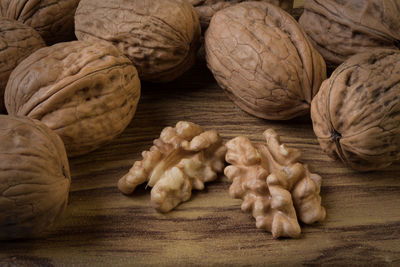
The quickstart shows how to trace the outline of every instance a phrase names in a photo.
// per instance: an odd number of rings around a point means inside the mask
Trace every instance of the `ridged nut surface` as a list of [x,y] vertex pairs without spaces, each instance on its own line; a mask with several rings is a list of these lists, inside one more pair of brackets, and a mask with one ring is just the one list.
[[127,58],[114,46],[106,44],[95,44],[79,41],[61,43],[40,49],[19,64],[17,68],[12,72],[5,94],[6,107],[9,114],[27,116],[41,121],[61,136],[65,144],[69,156],[75,156],[87,153],[111,140],[123,131],[133,118],[140,95],[140,82],[135,68]]
[[35,29],[49,45],[62,41],[67,41],[75,39],[74,32],[74,16],[79,0],[0,0],[0,14],[4,17],[17,20]]
[[386,167],[395,161],[400,159],[400,51],[389,49],[375,49],[364,53],[357,54],[346,61],[336,69],[328,80],[324,81],[319,92],[312,102],[311,113],[314,131],[323,150],[334,158],[339,158],[349,167],[359,170],[374,170]]
[[10,75],[14,68],[24,59],[36,50],[45,46],[44,42],[40,35],[32,28],[20,22],[2,17],[0,20],[0,112],[5,111],[4,100],[4,92]]
[[[212,17],[216,12],[220,10],[241,2],[247,1],[249,0],[189,0],[195,8],[199,16],[200,23],[203,30],[205,30],[208,26]],[[293,7],[293,0],[258,0],[263,1],[276,5],[289,12]]]
[[353,55],[375,47],[395,48],[396,43],[399,48],[400,36],[400,1],[396,0],[356,0],[350,1],[328,0],[305,0],[304,11],[299,21],[316,48],[330,65],[337,66]]
[[62,213],[67,205],[71,177],[66,152],[62,141],[56,134],[43,124],[25,117],[16,117],[4,115],[0,115],[0,232],[0,240],[7,240],[40,236],[49,229],[53,223]]
[[165,82],[173,80],[180,76],[193,65],[198,47],[201,33],[198,17],[192,5],[186,0],[112,0],[108,1],[96,0],[82,0],[78,7],[75,18],[76,35],[79,40],[104,41],[116,45],[134,64],[138,70],[140,79],[156,82]]
[[287,13],[280,8],[266,2],[244,2],[217,12],[212,19],[205,36],[205,46],[207,63],[219,85],[226,91],[228,96],[241,108],[252,115],[266,119],[279,120],[285,120],[308,113],[312,98],[317,92],[321,83],[326,77],[325,63],[323,59],[311,44],[297,22]]

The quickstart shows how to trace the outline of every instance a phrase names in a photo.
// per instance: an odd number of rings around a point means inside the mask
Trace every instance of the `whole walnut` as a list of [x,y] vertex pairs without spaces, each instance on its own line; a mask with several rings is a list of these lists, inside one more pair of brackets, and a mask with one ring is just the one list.
[[306,0],[304,6],[304,12],[300,18],[299,22],[310,38],[313,44],[330,66],[334,67],[340,64],[353,55],[371,48],[380,47],[395,48],[396,43],[399,44],[400,38],[400,0],[357,0],[349,1],[327,0]]
[[79,0],[0,0],[0,12],[1,16],[17,20],[32,27],[39,32],[48,45],[63,41],[67,41],[75,39],[74,32],[74,16]]
[[0,232],[0,240],[7,240],[21,238],[35,237],[44,233],[62,213],[67,205],[70,182],[70,172],[66,152],[62,140],[52,131],[42,123],[25,117],[16,117],[4,115],[0,115]]
[[38,49],[46,45],[40,35],[32,28],[17,21],[2,17],[0,17],[0,112],[5,111],[4,102],[4,93],[7,82],[12,71],[22,60]]
[[[249,0],[189,0],[195,8],[199,16],[200,23],[203,30],[205,30],[208,26],[212,17],[216,12],[220,10],[241,2],[247,1]],[[293,7],[293,0],[257,0],[259,1],[263,1],[271,3],[280,7],[289,12]],[[254,0],[252,1],[258,1]]]
[[287,120],[308,113],[312,98],[317,92],[321,83],[326,77],[326,67],[323,59],[313,47],[295,20],[287,13],[280,8],[265,2],[244,2],[219,11],[213,17],[205,36],[206,59],[209,67],[218,83],[238,106],[247,112],[258,117],[275,120]]
[[133,62],[137,69],[141,80],[157,82],[167,82],[175,79],[181,75],[194,64],[196,53],[199,47],[201,31],[197,14],[192,5],[186,0],[111,0],[107,1],[99,0],[81,0],[76,13],[75,19],[76,35],[79,40],[104,41],[114,44]]
[[400,50],[388,49],[370,49],[372,50],[351,57],[336,69],[328,80],[324,81],[319,92],[312,101],[311,113],[314,131],[323,150],[334,158],[339,158],[349,167],[359,170],[372,170],[383,168],[400,159]]
[[6,108],[9,114],[27,116],[41,121],[61,136],[64,142],[69,156],[81,155],[89,152],[112,139],[123,131],[130,122],[135,113],[140,94],[140,82],[135,68],[129,60],[114,46],[101,43],[94,44],[81,41],[75,41],[58,44],[38,50],[19,64],[12,73],[6,88],[5,97]]

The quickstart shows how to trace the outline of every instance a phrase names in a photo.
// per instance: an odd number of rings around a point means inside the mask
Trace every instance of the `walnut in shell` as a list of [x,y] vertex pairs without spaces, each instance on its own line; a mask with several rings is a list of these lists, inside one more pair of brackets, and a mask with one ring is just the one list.
[[301,155],[300,150],[289,148],[280,142],[279,136],[270,128],[263,133],[267,144],[258,143],[253,145],[248,138],[241,136],[235,138],[227,142],[226,161],[231,164],[225,168],[224,174],[233,182],[228,191],[232,197],[244,200],[241,206],[243,211],[251,212],[256,221],[257,228],[265,229],[271,232],[274,238],[282,237],[298,237],[301,232],[298,218],[303,222],[309,224],[324,220],[326,214],[325,210],[321,205],[320,189],[321,183],[321,177],[310,172],[307,166],[298,162]]
[[400,159],[400,50],[390,49],[372,49],[366,52],[358,54],[350,58],[337,68],[328,80],[324,81],[319,92],[312,102],[311,114],[314,131],[323,150],[334,158],[339,158],[349,167],[359,170],[374,170],[383,168]]
[[326,0],[305,0],[304,11],[299,21],[303,28],[310,38],[313,44],[325,59],[329,65],[336,66],[340,64],[352,55],[374,47],[382,47],[395,48],[396,43],[399,44],[400,38],[400,1],[396,0],[366,0],[348,1]]
[[193,65],[197,49],[199,48],[201,31],[197,14],[192,5],[186,0],[133,0],[129,1],[121,0],[81,0],[76,13],[75,19],[76,35],[79,40],[104,41],[114,44],[132,61],[138,70],[140,79],[157,82],[166,82],[176,79]]
[[123,131],[129,123],[134,115],[140,94],[140,82],[135,68],[129,60],[114,46],[107,44],[95,44],[79,41],[58,44],[38,50],[19,64],[12,73],[6,88],[5,97],[5,102],[8,113],[16,115],[27,116],[41,121],[61,136],[64,142],[69,156],[81,155],[89,152],[112,139]]
[[[203,30],[206,30],[209,24],[212,17],[216,12],[220,10],[241,2],[247,1],[249,0],[189,0],[195,8],[199,16],[200,23]],[[258,0],[268,2],[280,7],[289,12],[293,7],[293,0]],[[254,0],[252,1],[258,1]]]
[[0,115],[0,232],[0,240],[7,240],[21,238],[35,237],[43,234],[62,213],[67,205],[70,182],[70,172],[66,153],[63,143],[57,134],[40,122],[24,117],[16,117],[4,115]]
[[4,0],[0,0],[0,14],[4,17],[17,20],[25,24],[30,26],[39,32],[39,33],[49,45],[62,41],[67,41],[75,39],[74,32],[74,16],[79,0]]
[[317,92],[321,83],[326,77],[326,72],[324,60],[313,47],[295,20],[287,13],[278,7],[265,2],[244,2],[216,12],[205,35],[205,46],[207,63],[219,85],[226,91],[228,96],[241,108],[251,114],[261,118],[277,120],[285,120],[308,113],[312,98]]
[[5,111],[4,102],[4,93],[8,79],[13,69],[25,58],[38,49],[46,45],[40,35],[32,28],[20,22],[6,18],[0,16],[0,112]]
[[149,151],[142,152],[143,160],[135,162],[133,166],[128,173],[119,180],[118,185],[119,190],[125,194],[131,194],[137,186],[147,181],[147,185],[152,187],[151,194],[151,203],[159,212],[167,212],[171,210],[181,203],[190,199],[192,189],[200,190],[204,190],[204,183],[212,181],[217,178],[217,173],[222,171],[224,167],[224,160],[226,149],[222,142],[221,138],[216,131],[212,130],[208,131],[204,131],[200,126],[190,122],[181,121],[176,124],[176,127],[167,127],[163,129],[158,139],[154,140],[154,144]]

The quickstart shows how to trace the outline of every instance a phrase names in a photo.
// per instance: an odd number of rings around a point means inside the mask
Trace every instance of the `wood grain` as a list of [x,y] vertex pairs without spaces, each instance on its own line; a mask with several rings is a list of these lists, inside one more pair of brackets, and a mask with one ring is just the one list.
[[[143,84],[143,95],[135,117],[124,133],[112,142],[91,154],[70,160],[72,175],[72,184],[68,209],[56,226],[42,239],[0,243],[0,265],[48,266],[83,265],[119,266],[134,265],[252,265],[313,264],[400,265],[400,189],[399,164],[378,172],[360,173],[352,171],[327,157],[321,150],[313,133],[311,122],[308,116],[284,122],[276,122],[259,119],[246,114],[229,101],[206,68],[205,62],[200,60],[194,68],[177,81],[167,84]],[[184,203],[168,214],[158,214],[149,204],[150,190],[141,185],[133,196],[125,196],[118,192],[116,184],[119,178],[128,171],[134,161],[139,160],[141,151],[147,149],[165,126],[173,125],[180,120],[188,120],[200,124],[206,129],[217,129],[225,140],[242,134],[254,141],[262,141],[262,132],[270,127],[276,130],[285,144],[303,150],[302,160],[323,177],[322,195],[328,218],[322,223],[313,225],[302,225],[301,239],[273,239],[270,233],[256,229],[253,218],[240,210],[240,200],[231,199],[228,195],[229,181],[223,175],[216,181],[208,185],[205,191],[195,192],[189,202]]]

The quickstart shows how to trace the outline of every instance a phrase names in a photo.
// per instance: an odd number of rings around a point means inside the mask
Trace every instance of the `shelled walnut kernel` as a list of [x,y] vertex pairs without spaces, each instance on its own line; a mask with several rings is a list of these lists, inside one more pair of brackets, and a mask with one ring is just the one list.
[[257,228],[262,228],[271,232],[275,239],[281,236],[290,237],[298,237],[301,231],[297,216],[303,222],[308,224],[324,220],[326,214],[325,210],[321,205],[320,189],[321,183],[321,176],[309,172],[307,165],[298,162],[301,155],[300,150],[289,148],[280,142],[279,136],[270,128],[263,133],[267,144],[253,144],[246,137],[240,136],[230,140],[227,145],[226,161],[232,165],[226,167],[224,173],[232,182],[229,192],[232,197],[244,200],[240,208],[244,211],[251,212],[256,221]]
[[177,123],[175,128],[171,127],[167,127],[163,129],[158,139],[154,140],[154,145],[147,151],[142,152],[143,160],[135,162],[133,166],[128,173],[119,180],[118,186],[121,192],[125,194],[131,194],[138,185],[148,181],[148,186],[153,187],[151,191],[151,203],[159,212],[167,212],[171,210],[181,203],[190,199],[192,189],[203,190],[205,182],[209,182],[217,179],[217,172],[222,172],[224,165],[224,160],[226,149],[222,142],[221,138],[216,131],[204,131],[200,126],[190,122],[181,121]]

